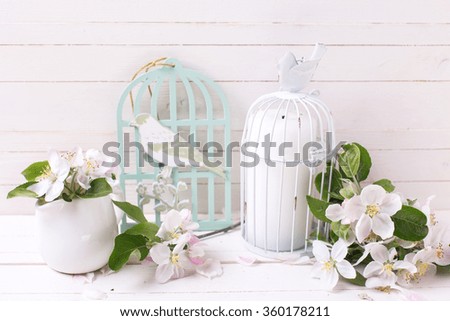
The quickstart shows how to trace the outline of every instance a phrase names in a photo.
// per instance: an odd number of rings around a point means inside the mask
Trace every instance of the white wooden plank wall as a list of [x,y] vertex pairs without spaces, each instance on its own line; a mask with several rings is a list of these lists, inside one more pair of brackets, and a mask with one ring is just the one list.
[[[115,125],[115,110],[118,98],[131,75],[140,65],[160,56],[171,56],[182,60],[188,66],[199,69],[219,82],[229,98],[232,116],[233,137],[239,140],[248,106],[260,95],[277,89],[276,61],[288,49],[299,56],[310,54],[314,42],[324,42],[330,48],[318,70],[311,88],[318,88],[334,113],[339,139],[356,140],[367,146],[372,153],[375,167],[372,178],[392,177],[400,191],[407,195],[423,197],[436,193],[436,207],[441,210],[450,209],[450,43],[450,2],[443,0],[352,1],[300,0],[230,0],[224,1],[190,0],[139,0],[119,1],[83,0],[73,1],[41,0],[37,6],[35,1],[0,0],[0,214],[32,214],[34,202],[26,200],[5,200],[6,192],[21,181],[19,173],[31,161],[42,159],[49,147],[62,149],[77,145],[100,148],[105,141],[114,139]],[[238,207],[239,176],[236,165],[233,169],[233,186],[234,208]]]

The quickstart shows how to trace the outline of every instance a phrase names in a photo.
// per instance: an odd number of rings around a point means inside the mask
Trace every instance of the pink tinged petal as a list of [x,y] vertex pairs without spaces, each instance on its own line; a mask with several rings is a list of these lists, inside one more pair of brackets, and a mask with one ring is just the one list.
[[178,263],[178,265],[184,269],[185,270],[192,270],[195,268],[194,265],[189,257],[186,252],[187,251],[184,251],[179,254]]
[[50,202],[54,200],[60,196],[64,188],[64,183],[59,181],[55,181],[50,187],[45,196],[45,200],[46,202]]
[[383,263],[389,261],[389,253],[387,249],[384,245],[379,244],[375,244],[372,248],[370,252],[370,253],[372,257],[376,262]]
[[361,200],[364,205],[367,205],[376,204],[380,205],[384,199],[387,193],[386,192],[381,186],[377,185],[369,185],[364,188],[363,189],[360,196],[361,196]]
[[170,249],[167,245],[163,244],[158,244],[153,246],[150,250],[150,255],[153,261],[159,265],[162,264],[168,264],[170,260],[171,253]]
[[394,232],[394,224],[390,216],[386,214],[383,213],[379,213],[372,218],[372,229],[374,233],[382,238],[382,239],[386,239],[392,237]]
[[191,258],[198,257],[203,257],[205,254],[205,252],[201,245],[201,244],[199,245],[195,245],[190,247],[189,250],[189,255]]
[[51,184],[51,183],[49,180],[45,179],[41,181],[28,187],[27,189],[37,194],[38,198],[39,197],[45,194],[48,190]]
[[379,262],[373,261],[371,261],[365,268],[363,272],[363,276],[367,278],[367,277],[371,277],[380,275],[382,272],[383,268],[383,264]]
[[424,297],[416,292],[402,288],[403,287],[395,286],[395,285],[390,287],[393,289],[395,289],[399,291],[404,297],[407,301],[422,301],[426,300],[425,297]]
[[333,246],[331,252],[331,256],[335,261],[340,262],[346,258],[348,251],[347,246],[345,242],[341,240],[338,240]]
[[393,266],[394,271],[395,270],[399,270],[401,269],[409,271],[411,273],[416,273],[417,271],[417,269],[415,265],[409,262],[400,260],[401,261],[396,261]]
[[362,242],[368,237],[372,229],[372,219],[367,215],[362,215],[358,222],[357,223],[355,228],[355,232],[357,240],[361,243]]
[[238,255],[237,262],[243,265],[250,266],[254,264],[257,260],[255,257],[250,256],[244,257],[246,256],[239,256]]
[[324,262],[329,261],[330,257],[330,253],[328,248],[324,242],[320,241],[314,241],[313,244],[313,254],[318,261]]
[[189,240],[189,245],[191,245],[191,246],[196,244],[201,241],[200,240],[196,235],[191,235],[191,238]]
[[366,209],[366,207],[362,204],[360,196],[355,196],[349,200],[345,205],[345,212],[348,219],[352,222],[358,220],[365,213]]
[[160,283],[164,283],[168,281],[174,274],[174,266],[171,264],[167,263],[165,264],[159,265],[156,270],[155,276],[156,280]]
[[348,261],[344,260],[342,261],[337,263],[336,266],[337,269],[340,275],[347,279],[352,279],[356,278],[356,272],[354,268]]
[[380,205],[380,212],[388,215],[391,216],[398,212],[401,208],[402,206],[402,202],[400,196],[397,194],[390,193],[392,194],[386,194],[385,198],[384,199]]
[[331,290],[337,285],[339,278],[338,272],[334,268],[330,270],[329,270],[322,274],[321,280],[323,284],[326,289]]
[[196,265],[200,265],[204,263],[206,261],[202,258],[198,257],[190,257],[190,262],[191,260],[192,264]]
[[146,257],[141,263],[142,265],[147,266],[154,266],[155,262],[153,260],[150,256]]
[[328,206],[325,214],[327,218],[334,222],[340,221],[341,220],[345,218],[345,213],[343,208],[338,204],[333,204],[329,206]]
[[210,258],[205,261],[205,263],[201,265],[196,267],[196,272],[210,279],[222,275],[223,271],[221,266],[220,261],[213,259]]

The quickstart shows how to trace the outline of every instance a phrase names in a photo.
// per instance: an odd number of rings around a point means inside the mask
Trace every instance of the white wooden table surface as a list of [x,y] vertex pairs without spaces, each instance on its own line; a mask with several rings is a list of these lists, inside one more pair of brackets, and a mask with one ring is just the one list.
[[[34,215],[2,215],[0,219],[0,300],[9,299],[15,300],[29,299],[33,300],[46,299],[55,299],[84,300],[90,297],[89,293],[105,293],[106,299],[113,300],[132,300],[136,299],[165,300],[360,300],[364,297],[376,300],[404,300],[405,296],[397,292],[384,293],[355,286],[341,281],[332,293],[322,290],[319,281],[310,277],[310,266],[291,265],[258,257],[257,262],[249,267],[238,263],[238,256],[255,256],[247,251],[241,240],[239,231],[235,231],[206,240],[210,256],[221,259],[223,266],[223,276],[210,280],[199,275],[195,275],[163,284],[157,283],[154,278],[155,267],[151,265],[130,264],[118,273],[113,273],[108,275],[96,272],[92,283],[84,281],[84,278],[76,277],[55,272],[45,265],[37,250],[36,238],[34,232]],[[450,275],[438,275],[433,281],[413,290],[422,298],[429,300],[450,300]]]

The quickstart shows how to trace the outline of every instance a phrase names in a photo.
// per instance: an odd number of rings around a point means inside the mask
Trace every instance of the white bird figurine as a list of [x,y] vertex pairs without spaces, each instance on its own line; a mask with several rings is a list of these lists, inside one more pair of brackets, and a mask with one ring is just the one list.
[[[140,142],[143,146],[146,153],[154,160],[170,167],[180,167],[179,164],[182,163],[186,166],[192,166],[190,162],[195,162],[199,164],[199,167],[210,171],[223,178],[225,178],[225,172],[223,166],[215,167],[209,167],[204,164],[204,155],[198,150],[192,146],[178,146],[178,160],[175,159],[175,149],[172,143],[176,141],[175,138],[177,134],[173,133],[170,129],[164,126],[150,115],[147,113],[141,113],[135,117],[135,119],[130,122],[130,126],[138,128],[140,136]],[[179,136],[178,141],[181,142],[187,142]],[[189,153],[190,148],[194,149]],[[162,145],[166,142],[166,146]]]
[[280,85],[280,90],[282,91],[297,92],[303,89],[310,81],[321,59],[327,50],[324,44],[316,44],[313,53],[308,61],[302,58],[299,62],[291,52],[287,52],[280,60],[278,64],[278,69]]

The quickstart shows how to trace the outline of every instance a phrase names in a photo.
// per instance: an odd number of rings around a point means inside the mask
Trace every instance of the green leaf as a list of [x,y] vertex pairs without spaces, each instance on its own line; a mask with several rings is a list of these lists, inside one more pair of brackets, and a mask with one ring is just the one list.
[[149,240],[153,241],[157,239],[156,235],[159,229],[158,225],[155,224],[150,222],[142,222],[144,223],[139,223],[126,230],[124,233],[132,235],[141,235],[145,237]]
[[13,198],[16,197],[27,197],[36,198],[38,197],[36,193],[27,189],[30,186],[36,183],[35,181],[31,181],[18,186],[12,190],[7,194],[7,199]]
[[357,271],[356,272],[356,278],[352,279],[343,278],[348,282],[359,286],[365,286],[366,280],[362,274]]
[[395,226],[394,235],[404,240],[409,241],[419,241],[425,238],[428,234],[427,219],[425,214],[416,208],[405,205],[404,204],[400,210],[397,213],[391,217],[393,221]]
[[119,235],[115,239],[115,243],[113,251],[110,256],[108,263],[109,266],[112,270],[117,271],[121,269],[128,261],[131,255],[134,251],[138,250],[140,254],[140,261],[146,258],[150,250],[146,247],[147,240],[144,236],[140,235],[133,235],[124,233]]
[[126,202],[113,201],[113,203],[123,211],[127,214],[126,215],[135,221],[139,223],[143,223],[148,221],[147,220],[144,215],[141,209],[138,207],[130,203]]
[[347,199],[349,199],[353,197],[355,195],[360,194],[360,189],[353,181],[349,179],[343,178],[342,180],[341,178],[343,188],[341,188],[339,192],[341,196]]
[[395,187],[389,179],[382,179],[373,183],[373,184],[378,185],[382,187],[389,193],[393,192],[395,189]]
[[24,170],[21,173],[29,183],[31,181],[35,181],[49,168],[49,164],[48,161],[40,161],[34,163],[30,165]]
[[338,160],[340,168],[344,174],[347,178],[351,178],[356,177],[359,169],[360,161],[360,151],[357,145],[353,144],[347,144],[343,146],[344,151],[338,156]]
[[346,187],[341,189],[340,192],[339,192],[342,197],[346,199],[350,199],[351,198],[355,195],[352,188],[349,186]]
[[62,199],[67,202],[72,202],[72,200],[71,196],[66,193],[63,193],[62,195]]
[[108,195],[112,193],[112,189],[110,185],[106,180],[105,178],[98,178],[93,180],[90,184],[90,188],[86,191],[87,192],[79,197],[84,198],[95,198],[102,197]]
[[[342,187],[341,176],[338,170],[334,168],[331,170],[331,166],[327,166],[323,184],[324,185],[322,193],[322,199],[327,201],[328,197],[328,190],[330,190],[330,196],[339,200],[343,200],[342,196],[339,195],[339,192]],[[314,184],[316,188],[319,193],[321,192],[322,181],[322,177],[323,173],[319,173],[315,178]],[[330,176],[330,172],[331,174],[331,187],[329,186]]]
[[338,237],[343,239],[346,240],[348,239],[348,234],[350,230],[350,225],[342,224],[339,222],[331,222],[331,228],[332,230]]
[[368,176],[369,175],[372,164],[371,158],[366,148],[365,148],[361,145],[357,143],[352,143],[358,147],[360,154],[359,168],[357,173],[356,178],[359,182],[364,181]]
[[318,219],[325,222],[330,223],[331,221],[325,216],[325,212],[327,208],[330,204],[326,202],[312,197],[308,195],[306,196],[308,205],[313,215]]
[[450,265],[443,266],[437,265],[437,272],[442,273],[450,273]]

